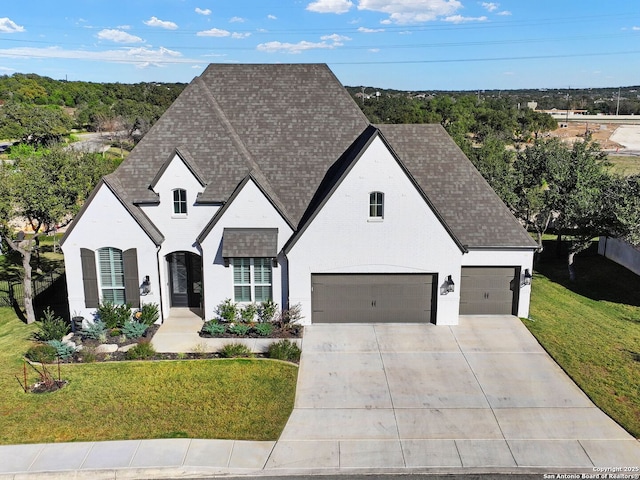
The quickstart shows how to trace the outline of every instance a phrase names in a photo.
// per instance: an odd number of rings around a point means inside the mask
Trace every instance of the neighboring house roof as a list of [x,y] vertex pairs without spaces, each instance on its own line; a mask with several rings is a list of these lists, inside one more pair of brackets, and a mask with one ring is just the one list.
[[[176,151],[205,188],[198,198],[199,203],[225,204],[250,175],[287,222],[295,229],[301,229],[322,205],[334,186],[374,133],[381,132],[416,185],[459,245],[470,247],[535,247],[533,242],[440,125],[380,125],[374,129],[348,93],[325,64],[213,64],[191,83],[145,136],[118,169],[106,179],[111,188],[157,245],[163,241],[162,235],[137,205],[158,203],[157,195],[151,189]],[[213,219],[198,239],[203,238],[213,225]]]

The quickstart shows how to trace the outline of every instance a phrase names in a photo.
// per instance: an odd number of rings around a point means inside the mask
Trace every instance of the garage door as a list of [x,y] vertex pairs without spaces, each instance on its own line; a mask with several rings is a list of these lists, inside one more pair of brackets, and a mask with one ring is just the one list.
[[517,314],[517,308],[519,289],[520,267],[462,267],[460,294],[460,314],[470,315],[475,314]]
[[432,305],[436,285],[433,274],[312,274],[312,323],[370,323],[395,322],[399,323],[432,321],[435,310]]

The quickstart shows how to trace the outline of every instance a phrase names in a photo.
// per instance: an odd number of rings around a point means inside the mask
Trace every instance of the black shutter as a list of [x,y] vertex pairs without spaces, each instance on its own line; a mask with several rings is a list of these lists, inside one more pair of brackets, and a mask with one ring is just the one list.
[[123,252],[125,296],[126,302],[135,308],[140,308],[140,284],[138,276],[137,250],[134,248]]
[[99,296],[97,278],[95,254],[91,249],[80,248],[83,283],[84,288],[85,306],[88,308],[97,308],[99,305]]

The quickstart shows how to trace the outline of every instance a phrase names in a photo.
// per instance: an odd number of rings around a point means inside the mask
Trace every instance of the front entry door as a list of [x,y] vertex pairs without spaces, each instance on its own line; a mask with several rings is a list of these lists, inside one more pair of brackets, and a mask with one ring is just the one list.
[[201,293],[202,277],[200,257],[190,252],[175,252],[167,256],[167,260],[169,264],[169,275],[170,281],[171,303],[171,307],[192,307],[199,308],[201,303]]

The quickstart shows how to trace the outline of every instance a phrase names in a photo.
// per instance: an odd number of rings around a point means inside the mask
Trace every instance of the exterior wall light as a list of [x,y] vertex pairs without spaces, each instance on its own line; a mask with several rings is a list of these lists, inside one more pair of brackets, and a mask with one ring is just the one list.
[[529,269],[525,269],[522,279],[521,284],[521,286],[524,286],[531,285],[532,275]]
[[147,276],[145,276],[142,283],[140,287],[140,294],[141,296],[145,296],[151,293],[150,282],[150,278],[147,274]]
[[455,285],[451,275],[448,275],[445,281],[444,287],[444,293],[446,294],[454,292],[455,288]]

